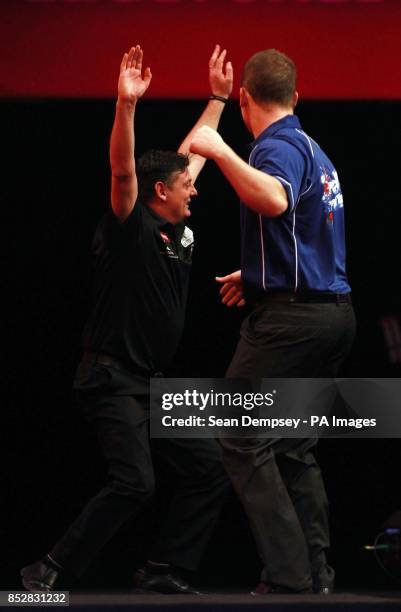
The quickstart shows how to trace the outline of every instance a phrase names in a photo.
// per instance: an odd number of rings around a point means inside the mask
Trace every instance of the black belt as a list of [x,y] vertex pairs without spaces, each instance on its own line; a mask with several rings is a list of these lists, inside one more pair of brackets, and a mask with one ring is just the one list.
[[118,370],[127,371],[147,378],[156,377],[163,377],[164,375],[162,372],[154,370],[149,370],[136,365],[137,364],[122,362],[107,354],[89,351],[84,351],[81,358],[81,361],[95,364],[99,364],[114,368]]
[[351,304],[352,302],[350,293],[343,294],[324,292],[295,293],[290,291],[271,291],[273,292],[268,292],[257,301],[257,305],[270,302],[283,302],[306,303],[334,303],[338,304],[343,303]]

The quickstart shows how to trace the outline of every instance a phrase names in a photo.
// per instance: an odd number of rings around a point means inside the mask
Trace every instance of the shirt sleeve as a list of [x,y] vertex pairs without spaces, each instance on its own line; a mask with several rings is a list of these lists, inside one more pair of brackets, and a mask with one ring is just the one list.
[[130,245],[134,241],[138,239],[142,230],[143,222],[143,215],[142,206],[137,202],[133,209],[124,222],[120,222],[113,212],[110,210],[105,217],[104,222],[104,230],[106,241],[112,250],[120,250]]
[[306,169],[306,163],[302,154],[296,147],[285,141],[276,139],[271,139],[255,148],[251,155],[250,163],[253,167],[264,172],[274,177],[280,181],[286,190],[290,212],[294,209],[302,190]]

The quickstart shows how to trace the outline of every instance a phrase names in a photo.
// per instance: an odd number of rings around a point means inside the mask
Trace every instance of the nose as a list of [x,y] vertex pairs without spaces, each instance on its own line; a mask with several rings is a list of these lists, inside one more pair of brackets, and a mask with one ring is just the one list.
[[191,191],[191,195],[193,196],[197,196],[198,194],[198,193],[194,185],[192,185]]

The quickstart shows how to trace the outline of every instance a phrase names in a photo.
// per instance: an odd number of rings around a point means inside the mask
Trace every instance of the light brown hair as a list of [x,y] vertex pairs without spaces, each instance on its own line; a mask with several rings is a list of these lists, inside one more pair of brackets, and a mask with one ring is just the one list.
[[277,103],[286,106],[291,106],[296,86],[296,68],[294,62],[284,54],[274,49],[268,49],[255,54],[249,59],[245,65],[242,76],[242,85],[257,103]]

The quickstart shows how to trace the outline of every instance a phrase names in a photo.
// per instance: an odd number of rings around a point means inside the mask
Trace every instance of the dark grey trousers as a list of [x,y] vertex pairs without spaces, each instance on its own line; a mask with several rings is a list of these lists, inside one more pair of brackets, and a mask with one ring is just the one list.
[[[306,439],[249,439],[222,439],[221,443],[223,448],[223,460],[228,473],[247,514],[264,566],[262,580],[270,584],[296,590],[334,585],[334,572],[327,562],[326,553],[329,547],[328,504],[324,485],[319,467],[312,451],[315,441]],[[341,303],[310,304],[281,302],[271,302],[258,306],[245,320],[241,328],[241,337],[226,376],[230,378],[335,377],[350,349],[355,335],[355,320],[352,306]]]
[[[96,434],[107,469],[107,481],[98,494],[89,501],[67,531],[50,552],[52,558],[74,576],[79,577],[85,570],[100,550],[124,523],[138,514],[152,498],[154,490],[154,474],[149,433],[149,381],[112,367],[97,364],[81,363],[78,368],[74,385],[79,404]],[[221,450],[216,441],[208,439],[162,439],[152,441],[152,451],[158,454],[166,467],[175,478],[173,496],[158,538],[148,556],[154,561],[169,563],[188,570],[196,570],[209,539],[230,485],[221,460]]]

